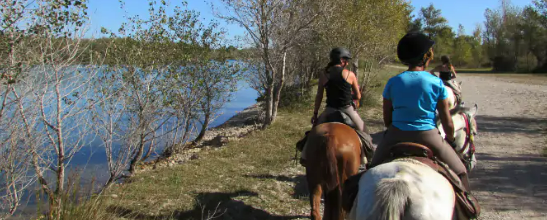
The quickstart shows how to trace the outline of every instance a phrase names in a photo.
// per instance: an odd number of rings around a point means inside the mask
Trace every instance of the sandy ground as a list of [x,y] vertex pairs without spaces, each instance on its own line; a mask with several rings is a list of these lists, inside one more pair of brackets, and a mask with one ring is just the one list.
[[462,82],[463,98],[467,106],[477,103],[479,107],[479,112],[476,118],[479,134],[476,140],[478,163],[477,167],[471,172],[471,186],[482,207],[481,219],[547,219],[547,158],[541,156],[542,149],[546,147],[547,115],[547,77],[513,77],[489,75],[461,75],[457,80]]

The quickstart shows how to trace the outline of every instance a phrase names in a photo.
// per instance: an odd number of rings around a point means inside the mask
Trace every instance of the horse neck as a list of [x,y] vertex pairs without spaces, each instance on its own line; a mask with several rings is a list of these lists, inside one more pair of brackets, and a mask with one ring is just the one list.
[[453,91],[449,86],[445,86],[445,90],[446,89],[448,94],[448,98],[450,102],[450,104],[449,108],[451,109],[456,107],[456,99],[455,95]]
[[454,125],[454,130],[457,131],[458,131],[466,127],[466,123],[465,120],[461,114],[456,114],[452,116],[452,120]]
[[[465,122],[465,121],[462,115],[458,113],[458,114],[453,115],[452,118],[455,133],[461,130],[466,127]],[[443,128],[442,123],[439,123],[437,127],[440,132],[442,137],[445,138],[446,136],[446,135]]]
[[455,135],[455,139],[456,149],[459,153],[460,152],[463,150],[467,136],[467,135],[464,129],[463,129],[456,131],[454,137]]

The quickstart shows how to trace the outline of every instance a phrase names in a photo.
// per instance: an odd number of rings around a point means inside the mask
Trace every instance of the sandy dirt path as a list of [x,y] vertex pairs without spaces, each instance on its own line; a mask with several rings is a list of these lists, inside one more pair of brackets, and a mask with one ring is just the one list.
[[462,82],[463,98],[467,106],[477,103],[479,107],[477,119],[479,136],[476,141],[478,156],[478,165],[471,173],[471,185],[482,206],[482,214],[480,219],[547,219],[547,157],[541,157],[542,149],[546,146],[547,116],[547,77],[534,76],[530,77],[514,76],[516,77],[486,75],[461,75],[457,80]]

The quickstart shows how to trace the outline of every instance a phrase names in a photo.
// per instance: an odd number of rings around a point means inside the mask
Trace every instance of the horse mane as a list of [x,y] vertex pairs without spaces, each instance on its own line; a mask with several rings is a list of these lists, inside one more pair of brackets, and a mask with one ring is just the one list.
[[468,112],[472,109],[469,107],[465,107],[461,105],[458,105],[456,106],[452,109],[450,111],[450,115],[453,116],[457,114]]
[[409,196],[411,192],[408,183],[403,179],[399,179],[393,178],[391,179],[384,179],[379,182],[376,189],[375,194],[375,203],[373,207],[373,211],[371,213],[370,219],[383,220],[400,220],[403,215],[404,217],[406,207],[409,203]]
[[[469,107],[465,107],[461,105],[458,105],[449,111],[451,116],[454,116],[461,113],[469,112],[472,109]],[[441,122],[438,113],[436,113],[436,125],[439,126]]]

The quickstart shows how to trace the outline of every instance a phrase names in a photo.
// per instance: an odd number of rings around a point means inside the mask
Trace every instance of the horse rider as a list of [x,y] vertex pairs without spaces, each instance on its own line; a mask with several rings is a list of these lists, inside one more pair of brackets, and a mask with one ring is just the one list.
[[456,96],[461,96],[461,92],[459,88],[455,85],[453,79],[457,78],[457,74],[453,65],[452,65],[449,57],[445,55],[443,55],[442,57],[441,55],[441,60],[442,64],[437,66],[432,70],[429,72],[435,76],[435,72],[439,72],[439,78],[441,78],[445,84],[451,88]]
[[[412,32],[405,35],[398,43],[397,54],[400,61],[408,66],[408,70],[389,79],[383,92],[383,120],[387,129],[382,140],[377,148],[370,165],[373,167],[380,164],[390,157],[390,147],[400,142],[411,142],[423,145],[431,149],[436,157],[449,166],[460,178],[465,188],[469,191],[469,182],[466,168],[455,151],[454,125],[449,110],[448,94],[441,79],[425,71],[433,57],[433,45],[436,43],[421,33]],[[446,135],[444,141],[436,127],[436,110],[437,110]]]
[[[315,100],[315,105],[313,115],[310,122],[315,126],[325,122],[328,115],[338,110],[348,115],[354,123],[359,131],[365,132],[365,126],[363,121],[356,110],[358,106],[358,102],[361,98],[361,94],[359,88],[358,81],[355,73],[349,70],[345,69],[349,64],[350,59],[352,59],[350,52],[344,48],[333,48],[330,53],[330,61],[325,69],[325,73],[320,75],[317,92]],[[305,153],[305,143],[306,137],[298,142],[297,146],[301,145],[303,149],[301,155],[300,163],[304,166],[306,160],[304,157]],[[318,112],[322,102],[324,90],[326,93],[326,108],[318,118]]]

